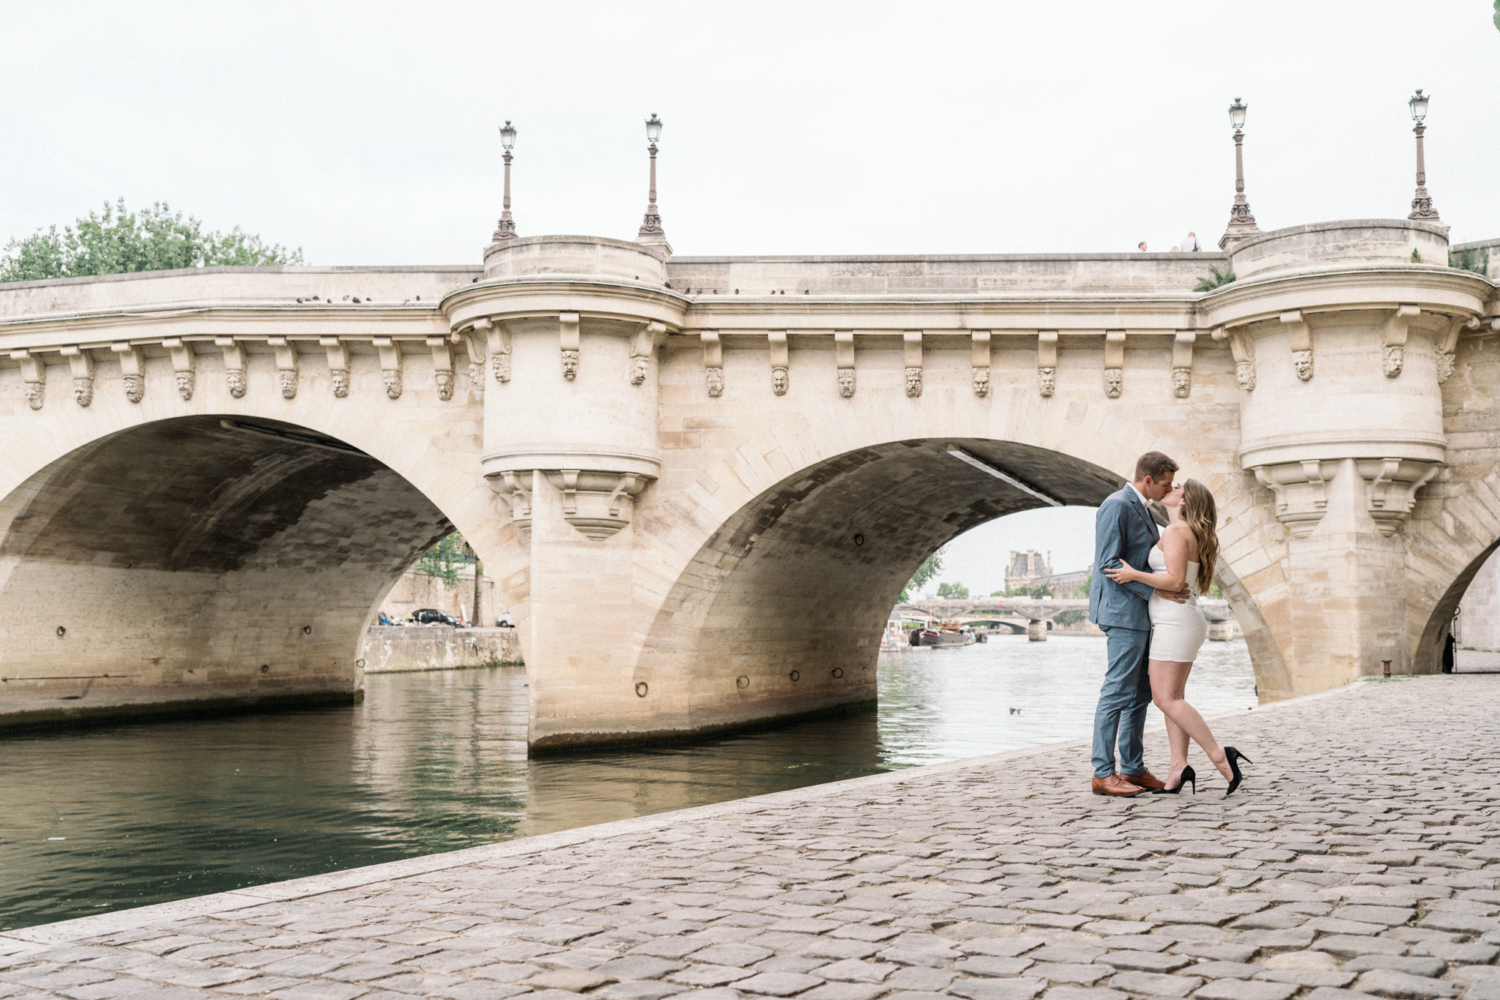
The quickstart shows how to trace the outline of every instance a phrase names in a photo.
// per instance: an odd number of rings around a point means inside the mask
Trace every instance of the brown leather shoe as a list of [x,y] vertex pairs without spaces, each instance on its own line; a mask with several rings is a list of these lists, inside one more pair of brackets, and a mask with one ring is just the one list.
[[1138,794],[1144,789],[1125,780],[1118,773],[1105,778],[1092,778],[1092,794],[1099,795],[1128,796]]
[[1120,777],[1125,781],[1144,789],[1160,789],[1165,788],[1165,783],[1156,777],[1148,769],[1137,775],[1121,774]]

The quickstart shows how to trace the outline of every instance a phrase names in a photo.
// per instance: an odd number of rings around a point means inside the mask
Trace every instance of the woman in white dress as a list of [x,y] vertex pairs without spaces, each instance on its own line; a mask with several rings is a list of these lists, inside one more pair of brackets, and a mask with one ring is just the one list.
[[[1194,597],[1181,604],[1153,594],[1148,605],[1152,628],[1148,665],[1153,701],[1165,716],[1171,752],[1171,766],[1162,791],[1171,795],[1179,792],[1183,783],[1191,783],[1196,794],[1196,774],[1187,761],[1188,741],[1195,741],[1229,783],[1226,797],[1238,788],[1242,779],[1239,761],[1250,762],[1233,747],[1220,747],[1203,718],[1183,697],[1190,670],[1207,633],[1207,623]],[[1209,490],[1200,481],[1189,479],[1173,488],[1161,502],[1171,519],[1149,556],[1149,570],[1137,570],[1121,560],[1121,567],[1104,571],[1117,583],[1138,582],[1168,592],[1191,588],[1201,595],[1212,585],[1219,551],[1216,529],[1216,504]]]

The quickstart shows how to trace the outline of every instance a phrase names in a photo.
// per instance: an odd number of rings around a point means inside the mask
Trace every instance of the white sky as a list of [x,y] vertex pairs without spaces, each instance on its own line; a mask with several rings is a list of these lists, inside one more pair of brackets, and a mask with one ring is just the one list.
[[[220,229],[240,225],[321,265],[476,263],[499,212],[499,122],[510,117],[518,128],[514,208],[520,232],[634,236],[646,200],[645,116],[661,114],[660,207],[677,254],[1115,251],[1170,248],[1191,228],[1209,245],[1221,235],[1233,194],[1233,157],[1226,108],[1235,95],[1247,101],[1247,194],[1262,230],[1334,218],[1405,217],[1413,191],[1414,156],[1406,99],[1416,86],[1432,94],[1427,147],[1430,191],[1456,242],[1500,236],[1500,38],[1487,0],[1348,0],[984,2],[522,3],[0,3],[0,240],[66,221],[123,195],[133,207],[162,199]],[[969,559],[950,554],[948,578],[996,590],[1008,548],[1051,549],[1062,570],[1087,564],[1092,514],[1021,515],[983,528]]]

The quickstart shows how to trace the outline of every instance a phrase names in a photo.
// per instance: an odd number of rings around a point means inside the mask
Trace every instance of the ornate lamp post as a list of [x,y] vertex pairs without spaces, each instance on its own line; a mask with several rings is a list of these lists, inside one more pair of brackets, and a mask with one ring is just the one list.
[[1433,207],[1431,199],[1425,186],[1425,168],[1423,140],[1425,131],[1424,121],[1430,97],[1418,89],[1408,102],[1412,117],[1416,123],[1414,130],[1416,138],[1417,163],[1416,188],[1409,219],[1414,220],[1436,222],[1440,221],[1438,213]]
[[518,132],[507,119],[500,131],[504,153],[504,184],[503,211],[493,238],[496,242],[518,238],[511,212],[511,176],[512,150]]
[[1259,231],[1244,194],[1243,159],[1243,126],[1245,121],[1247,107],[1237,96],[1229,111],[1235,145],[1236,163],[1236,195],[1231,210],[1230,220],[1225,234],[1219,243],[1222,249],[1227,242]]
[[665,242],[665,236],[656,201],[656,169],[657,143],[660,137],[663,124],[654,112],[646,122],[650,163],[650,178],[649,199],[643,223],[638,233],[637,241],[654,242]]

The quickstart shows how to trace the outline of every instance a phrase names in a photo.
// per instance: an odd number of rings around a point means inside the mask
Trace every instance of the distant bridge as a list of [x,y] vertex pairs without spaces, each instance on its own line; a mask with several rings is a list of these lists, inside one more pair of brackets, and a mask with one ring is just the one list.
[[[904,617],[931,618],[971,625],[1001,625],[1016,633],[1025,632],[1032,641],[1045,641],[1053,620],[1064,611],[1087,611],[1089,601],[1085,599],[1053,599],[988,597],[990,598],[918,600],[897,605],[896,612]],[[1234,613],[1226,599],[1200,599],[1198,605],[1210,623],[1210,639],[1225,641],[1233,637]]]

